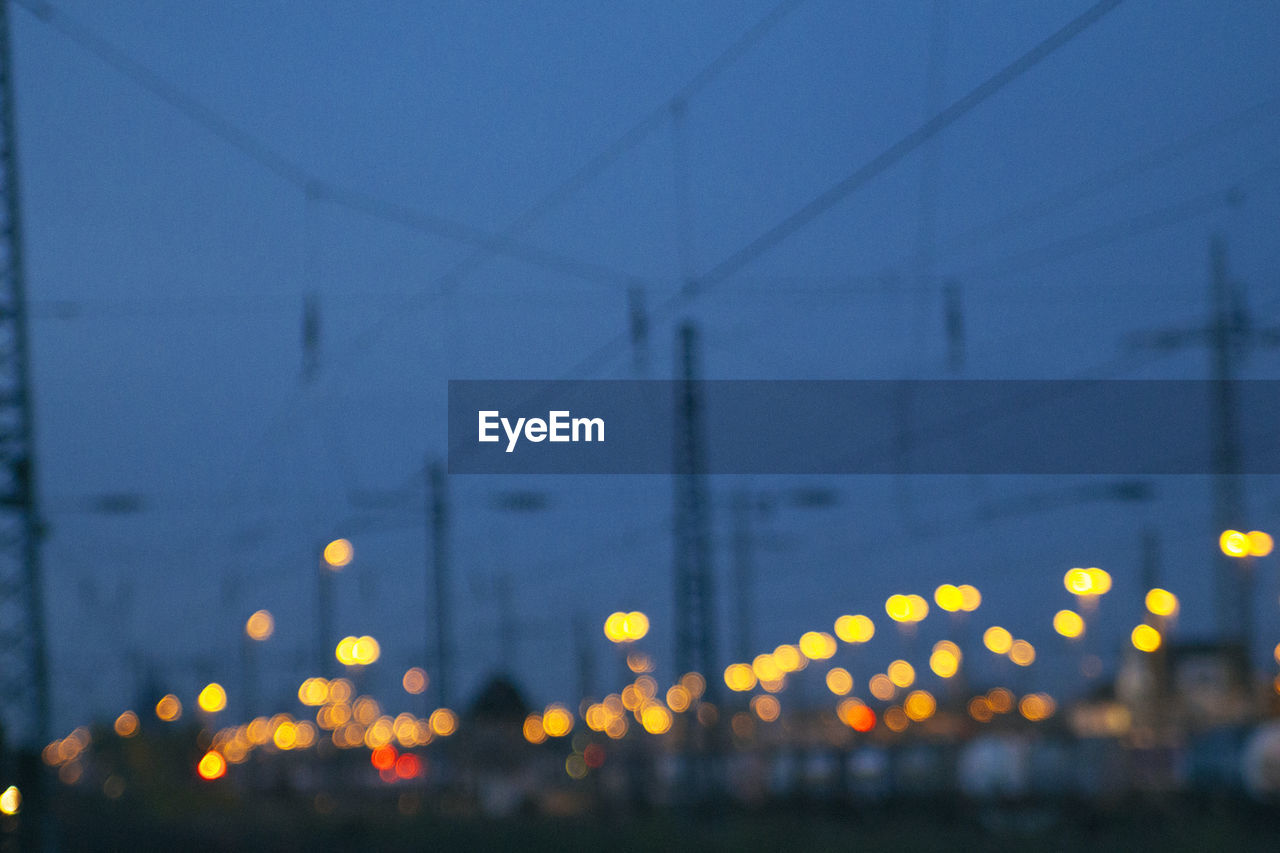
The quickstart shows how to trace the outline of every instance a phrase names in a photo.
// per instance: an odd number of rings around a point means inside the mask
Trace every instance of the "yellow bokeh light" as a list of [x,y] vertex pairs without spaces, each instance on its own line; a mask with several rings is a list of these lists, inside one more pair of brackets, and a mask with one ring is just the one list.
[[1271,536],[1265,532],[1254,530],[1246,534],[1249,555],[1256,557],[1263,557],[1267,556],[1272,552],[1274,544]]
[[1053,618],[1053,626],[1056,632],[1067,638],[1075,638],[1081,636],[1085,629],[1084,619],[1078,614],[1070,609],[1064,609],[1057,612]]
[[21,808],[22,798],[20,791],[16,786],[10,785],[0,795],[0,814],[11,816],[18,814]]
[[637,611],[633,611],[626,614],[623,624],[623,628],[626,639],[630,641],[635,641],[641,639],[648,634],[650,625],[648,617],[643,612]]
[[824,632],[810,631],[801,636],[799,645],[801,653],[811,660],[823,660],[832,657],[836,650],[836,641],[831,635]]
[[888,701],[892,699],[896,693],[896,689],[893,683],[887,675],[883,674],[876,674],[868,681],[868,689],[875,698],[884,701]]
[[1097,567],[1084,569],[1088,575],[1090,583],[1090,593],[1096,595],[1103,595],[1110,591],[1112,584],[1112,579],[1109,573]]
[[896,594],[887,598],[885,606],[886,613],[894,622],[905,622],[910,619],[911,611],[911,605],[906,595]]
[[293,749],[297,742],[297,725],[290,721],[285,721],[275,728],[272,738],[274,743],[277,748],[287,751]]
[[915,594],[907,595],[907,604],[909,615],[909,621],[915,622],[919,622],[926,618],[929,611],[929,606],[923,597]]
[[699,672],[688,672],[683,675],[680,680],[680,684],[689,694],[692,699],[700,698],[704,693],[706,686],[706,680]]
[[653,735],[663,734],[671,729],[673,718],[671,712],[661,703],[654,702],[645,705],[641,712],[640,719],[641,724],[645,731]]
[[1039,721],[1047,718],[1053,714],[1057,705],[1048,694],[1037,693],[1024,696],[1018,704],[1019,711],[1023,717],[1030,721]]
[[529,743],[536,744],[540,744],[546,741],[547,735],[543,728],[541,715],[534,713],[530,713],[526,718],[522,727],[522,733],[524,737]]
[[339,569],[349,565],[353,558],[354,554],[353,546],[348,540],[340,538],[332,541],[326,545],[323,551],[323,559],[328,566],[333,569]]
[[155,708],[156,715],[161,720],[167,722],[174,721],[180,718],[182,711],[182,705],[179,699],[171,693],[159,700]]
[[915,677],[915,671],[913,666],[905,660],[895,660],[887,667],[886,674],[893,685],[899,688],[905,688],[910,686],[914,683]]
[[1031,643],[1025,640],[1017,639],[1011,645],[1008,653],[1009,657],[1016,665],[1025,667],[1030,665],[1035,661],[1036,655],[1035,649]]
[[457,714],[448,708],[437,708],[429,717],[428,724],[433,734],[442,737],[447,737],[456,732],[458,724]]
[[127,738],[132,737],[137,734],[139,726],[139,719],[136,713],[131,710],[126,710],[117,717],[114,723],[114,730],[118,736]]
[[734,663],[727,667],[724,674],[724,680],[729,689],[736,692],[744,692],[752,690],[756,686],[757,678],[751,665],[740,663]]
[[1131,634],[1132,645],[1139,650],[1148,653],[1156,651],[1161,646],[1162,638],[1159,632],[1150,625],[1140,624],[1134,628]]
[[206,685],[197,697],[197,703],[200,709],[207,713],[215,713],[225,709],[227,702],[226,690],[219,684],[214,682]]
[[847,695],[853,687],[853,679],[849,672],[845,669],[841,667],[834,667],[826,673],[825,679],[828,689],[835,695],[842,696]]
[[967,584],[963,584],[958,587],[961,597],[961,610],[965,612],[973,612],[981,605],[982,597],[980,591],[974,586]]
[[1230,529],[1222,532],[1219,539],[1220,550],[1226,555],[1233,557],[1243,557],[1248,555],[1250,550],[1249,541],[1247,535],[1239,531]]
[[885,726],[895,733],[901,732],[907,728],[910,722],[908,717],[902,708],[897,706],[886,709],[882,718]]
[[542,725],[545,732],[549,737],[557,738],[565,736],[571,732],[574,722],[573,716],[565,706],[558,704],[551,704],[546,707],[542,716]]
[[903,710],[912,721],[920,722],[933,716],[936,710],[936,699],[926,690],[916,690],[908,694],[903,703]]
[[1155,588],[1148,591],[1145,597],[1145,604],[1149,612],[1158,616],[1170,616],[1176,613],[1179,607],[1179,602],[1176,596],[1164,589]]
[[979,722],[989,722],[993,717],[993,711],[989,702],[985,697],[979,696],[970,700],[967,707],[968,712],[973,719]]
[[938,676],[945,679],[953,677],[959,671],[960,657],[950,650],[950,649],[934,649],[930,657],[929,664],[931,670]]
[[844,642],[854,644],[865,643],[874,637],[875,627],[871,619],[864,615],[858,614],[856,615],[843,615],[834,622],[835,635]]
[[772,656],[775,664],[782,673],[796,672],[808,664],[803,655],[803,637],[801,647],[785,644],[777,647]]
[[408,693],[414,695],[420,695],[425,691],[429,683],[429,679],[424,669],[420,667],[412,667],[405,672],[402,678],[402,685],[404,690]]
[[310,677],[303,681],[298,690],[298,699],[304,705],[315,707],[322,705],[327,701],[329,692],[329,685],[326,679],[318,677]]
[[943,610],[949,612],[956,612],[962,608],[963,598],[959,588],[951,584],[943,584],[936,588],[934,595],[934,602]]
[[1003,655],[1008,653],[1013,642],[1013,638],[1009,631],[999,626],[992,626],[983,633],[983,641],[986,648],[995,654]]
[[245,631],[250,638],[257,641],[263,641],[271,637],[274,631],[274,620],[272,614],[264,609],[253,612],[246,622]]
[[986,699],[992,711],[999,714],[1007,713],[1012,709],[1014,696],[1012,692],[1006,688],[1002,687],[997,687],[988,692]]
[[603,629],[606,637],[612,642],[618,643],[626,641],[626,637],[624,627],[626,618],[626,614],[619,611],[610,614],[606,619]]
[[198,761],[197,772],[202,778],[208,780],[215,780],[225,775],[227,763],[223,756],[218,751],[210,750]]
[[687,688],[680,684],[676,684],[669,688],[666,694],[666,703],[671,710],[678,713],[682,713],[690,707],[693,698]]
[[780,703],[776,697],[769,695],[762,695],[753,698],[750,703],[750,708],[761,721],[766,722],[772,722],[777,720],[780,714]]
[[775,681],[780,680],[784,673],[780,669],[771,655],[767,654],[760,654],[752,662],[751,668],[757,678],[761,681]]
[[1072,568],[1064,575],[1064,585],[1068,592],[1077,595],[1085,595],[1093,593],[1092,584],[1092,580],[1087,570],[1080,568]]

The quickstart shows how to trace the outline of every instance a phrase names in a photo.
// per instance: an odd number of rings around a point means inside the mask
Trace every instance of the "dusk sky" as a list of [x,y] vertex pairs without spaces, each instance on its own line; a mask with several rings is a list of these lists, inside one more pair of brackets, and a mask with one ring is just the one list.
[[[40,493],[48,528],[43,555],[57,730],[118,712],[135,700],[135,674],[187,693],[213,677],[236,684],[243,619],[264,606],[278,618],[264,667],[272,698],[287,702],[313,657],[316,545],[339,535],[353,540],[357,558],[340,578],[339,632],[378,636],[385,654],[375,682],[393,688],[405,666],[424,663],[423,463],[444,458],[447,379],[670,378],[678,323],[699,323],[706,379],[1208,378],[1210,353],[1200,344],[1167,354],[1129,345],[1142,331],[1202,328],[1209,319],[1209,239],[1219,234],[1254,327],[1280,327],[1280,7],[1271,2],[1124,2],[917,149],[778,241],[755,241],[1088,9],[1088,2],[731,2],[607,4],[211,2],[20,0],[11,13]],[[1208,636],[1214,627],[1211,564],[1216,542],[1208,477],[1154,478],[1155,499],[1137,504],[1076,499],[1106,477],[717,477],[711,480],[725,663],[731,647],[728,502],[736,488],[756,490],[775,504],[756,530],[756,645],[764,652],[850,612],[870,613],[883,632],[858,679],[898,652],[883,607],[886,595],[969,581],[985,594],[970,631],[999,623],[1041,647],[1040,687],[1076,666],[1049,625],[1054,610],[1071,605],[1061,577],[1072,566],[1104,566],[1116,577],[1090,646],[1111,664],[1140,612],[1141,530],[1159,532],[1162,582],[1183,598],[1181,634]],[[670,477],[451,477],[459,695],[506,668],[535,701],[576,701],[573,617],[588,621],[601,689],[617,671],[600,626],[612,610],[645,610],[654,623],[649,648],[670,677],[672,621]],[[1257,662],[1280,637],[1276,558],[1259,562]],[[1280,533],[1280,483],[1248,477],[1249,527]],[[629,288],[654,310],[645,360],[627,343]],[[310,293],[320,308],[318,371],[304,383],[303,304]],[[1280,379],[1280,347],[1240,353],[1240,377]],[[949,360],[945,288],[962,305],[964,362]],[[517,643],[514,661],[499,661],[504,576]],[[799,485],[834,489],[836,505],[813,510],[788,499]],[[510,491],[542,491],[547,508],[525,514],[501,509]],[[762,251],[722,281],[714,271],[753,244]],[[103,496],[137,496],[136,512],[103,512]],[[476,254],[478,240],[510,231],[517,244]],[[685,280],[714,279],[678,300]]]

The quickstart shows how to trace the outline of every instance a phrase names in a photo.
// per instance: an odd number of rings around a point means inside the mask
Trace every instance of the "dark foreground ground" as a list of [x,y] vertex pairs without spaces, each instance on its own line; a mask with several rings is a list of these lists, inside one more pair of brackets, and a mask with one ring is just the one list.
[[[1177,798],[1110,803],[1104,807],[1066,802],[983,805],[956,800],[936,800],[863,806],[784,802],[749,811],[738,807],[606,816],[488,818],[444,815],[404,800],[323,803],[260,796],[169,803],[164,810],[124,801],[62,799],[45,830],[56,835],[56,850],[314,851],[319,850],[556,850],[626,851],[633,850],[898,850],[943,851],[965,850],[1160,851],[1280,850],[1280,808],[1231,800]],[[27,849],[32,842],[11,831],[4,834],[0,849]]]

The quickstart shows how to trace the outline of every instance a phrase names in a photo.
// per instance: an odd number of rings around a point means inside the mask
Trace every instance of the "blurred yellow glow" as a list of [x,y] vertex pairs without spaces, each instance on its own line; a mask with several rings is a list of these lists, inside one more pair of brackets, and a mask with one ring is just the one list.
[[155,708],[155,712],[158,718],[163,721],[168,722],[174,721],[180,718],[182,711],[182,706],[180,700],[172,694],[168,694],[159,700]]
[[545,732],[549,737],[558,738],[569,734],[573,727],[574,721],[573,716],[565,706],[558,704],[551,704],[546,707],[542,716],[542,725]]
[[875,698],[884,701],[888,701],[892,699],[896,693],[896,689],[893,683],[887,675],[883,674],[876,674],[868,681],[868,689]]
[[961,658],[948,648],[935,648],[930,657],[929,664],[931,670],[941,678],[951,678],[958,672]]
[[1268,534],[1262,531],[1253,530],[1246,534],[1248,542],[1248,552],[1250,556],[1259,557],[1263,557],[1267,556],[1272,552],[1274,543],[1272,537]]
[[919,722],[928,719],[933,716],[936,710],[936,700],[927,690],[916,690],[908,694],[903,703],[903,709],[907,716],[913,721]]
[[853,686],[853,680],[851,675],[846,669],[839,667],[835,667],[828,671],[825,677],[826,684],[829,690],[834,694],[840,696],[848,695]]
[[207,713],[215,713],[225,709],[227,702],[226,690],[219,684],[214,682],[206,685],[197,697],[197,703],[200,709]]
[[909,620],[911,615],[911,605],[906,595],[896,594],[890,596],[886,601],[885,607],[886,613],[894,622],[905,622]]
[[1013,638],[1009,631],[999,626],[992,626],[983,633],[983,642],[987,649],[996,654],[1001,655],[1007,654],[1012,646]]
[[887,668],[886,673],[891,682],[898,688],[905,688],[910,686],[914,683],[915,677],[915,671],[913,666],[905,660],[894,660]]
[[968,712],[973,719],[979,722],[989,722],[993,717],[993,711],[989,702],[985,697],[980,696],[972,698],[968,704]]
[[629,684],[622,689],[621,697],[621,701],[624,708],[629,711],[636,711],[640,706],[644,698],[635,684]]
[[806,662],[802,656],[803,643],[800,648],[787,644],[777,646],[772,656],[775,664],[780,671],[784,673],[794,672],[802,668]]
[[1134,628],[1131,634],[1131,641],[1133,646],[1141,651],[1150,653],[1155,651],[1161,646],[1162,640],[1160,633],[1150,625],[1140,624]]
[[310,677],[303,681],[298,690],[298,699],[303,705],[316,707],[324,704],[328,698],[329,686],[327,679],[317,677]]
[[769,695],[761,695],[753,698],[750,703],[750,707],[753,713],[763,722],[772,722],[777,720],[780,714],[780,703],[776,697]]
[[1012,709],[1014,696],[1011,691],[1006,688],[1001,687],[997,687],[988,692],[986,698],[993,712],[1001,714],[1007,713]]
[[1024,696],[1019,703],[1019,711],[1023,717],[1030,721],[1039,721],[1047,718],[1054,713],[1056,704],[1048,694],[1038,693]]
[[369,726],[382,713],[379,703],[370,696],[361,696],[352,704],[352,717],[363,726]]
[[447,737],[456,732],[458,724],[457,715],[451,710],[447,708],[439,708],[432,712],[429,718],[429,725],[433,734],[442,737]]
[[955,612],[961,609],[963,601],[963,597],[958,587],[951,584],[943,584],[936,588],[934,594],[934,600],[938,607],[947,612]]
[[901,707],[893,706],[884,711],[883,720],[887,728],[896,733],[905,730],[909,724],[909,718]]
[[706,686],[705,678],[699,672],[689,672],[682,676],[680,680],[680,684],[690,695],[692,699],[700,698],[704,693]]
[[626,735],[629,729],[629,725],[626,718],[622,716],[617,716],[610,720],[605,729],[605,734],[612,739],[620,739]]
[[644,699],[651,699],[656,696],[658,688],[657,681],[652,676],[646,675],[642,675],[636,679],[634,683],[637,690]]
[[298,748],[307,748],[314,744],[316,736],[316,727],[311,723],[307,721],[302,721],[294,725],[295,745]]
[[394,723],[389,717],[383,716],[374,721],[365,731],[364,744],[371,750],[390,745],[394,735]]
[[604,626],[604,631],[605,635],[611,642],[620,643],[626,640],[625,626],[626,614],[622,612],[614,612],[607,617]]
[[136,735],[139,727],[139,719],[136,713],[131,710],[126,710],[117,717],[114,724],[114,729],[117,735],[127,738]]
[[812,660],[820,660],[827,659],[833,656],[836,650],[836,641],[831,635],[824,632],[810,631],[801,636],[799,645],[801,653]]
[[534,713],[530,713],[526,718],[522,727],[522,731],[523,735],[528,742],[534,744],[540,744],[546,741],[547,735],[543,727],[541,715]]
[[246,622],[245,631],[250,638],[256,641],[264,641],[272,636],[274,629],[274,620],[272,614],[265,609],[253,612]]
[[961,597],[961,610],[967,612],[973,612],[981,605],[982,597],[980,591],[974,586],[967,584],[963,584],[958,587]]
[[1082,595],[1091,594],[1092,590],[1092,580],[1086,570],[1081,568],[1072,568],[1064,575],[1064,585],[1068,592],[1077,595]]
[[761,680],[759,684],[762,689],[770,693],[778,693],[785,689],[786,683],[785,677],[781,677],[777,679],[767,680]]
[[782,677],[783,673],[774,660],[771,654],[761,654],[754,659],[751,666],[752,670],[757,678],[762,681],[774,681],[778,680]]
[[352,561],[354,554],[354,548],[348,540],[339,538],[332,541],[324,548],[323,555],[324,561],[331,569],[338,569],[346,566]]
[[354,693],[354,687],[351,681],[345,678],[338,678],[329,682],[328,687],[328,702],[336,704],[343,704],[349,701]]
[[429,683],[429,679],[424,669],[420,667],[412,667],[405,672],[402,678],[402,685],[404,690],[409,694],[418,695],[422,694],[426,689]]
[[1145,603],[1148,611],[1157,616],[1170,616],[1177,612],[1179,606],[1179,602],[1176,596],[1164,589],[1155,588],[1148,591],[1145,597]]
[[10,785],[0,795],[0,813],[9,816],[18,814],[21,808],[22,798],[20,791],[16,786]]
[[690,706],[692,701],[692,697],[688,690],[681,684],[677,684],[668,689],[666,696],[666,702],[673,712],[681,713],[687,710]]
[[1056,632],[1066,638],[1075,638],[1083,634],[1085,627],[1082,617],[1074,611],[1068,609],[1064,609],[1057,612],[1053,618],[1053,626]]
[[858,614],[856,615],[844,615],[838,618],[834,625],[836,636],[846,643],[857,644],[866,642],[873,638],[875,631],[875,626],[871,619],[864,615]]
[[641,713],[640,721],[643,728],[650,734],[656,735],[666,733],[672,727],[672,713],[660,703],[653,702],[645,705]]
[[915,622],[919,622],[926,618],[929,611],[929,606],[924,598],[916,594],[906,595],[909,621]]
[[1110,591],[1112,584],[1112,579],[1109,573],[1097,567],[1084,569],[1088,575],[1090,583],[1090,593],[1096,595],[1103,595]]
[[1248,537],[1243,532],[1228,529],[1222,532],[1219,539],[1220,550],[1226,555],[1233,557],[1243,557],[1248,555],[1250,550]]
[[1025,667],[1030,665],[1035,661],[1036,653],[1032,644],[1028,641],[1019,639],[1014,641],[1009,650],[1009,657],[1016,665]]
[[273,741],[276,747],[282,750],[291,750],[296,745],[297,739],[297,728],[294,723],[286,721],[277,727],[273,734]]
[[[1273,650],[1273,655],[1277,663],[1280,664],[1280,644],[1277,644]],[[125,713],[130,713],[129,711]]]
[[652,672],[654,668],[654,664],[651,657],[647,654],[639,652],[627,654],[626,662],[629,669],[634,673],[643,673]]
[[635,641],[641,639],[648,634],[650,625],[648,617],[642,612],[634,611],[626,614],[623,624],[625,638],[630,641]]
[[223,756],[217,751],[210,750],[199,761],[197,767],[198,774],[205,780],[214,780],[222,777],[226,771],[227,764]]

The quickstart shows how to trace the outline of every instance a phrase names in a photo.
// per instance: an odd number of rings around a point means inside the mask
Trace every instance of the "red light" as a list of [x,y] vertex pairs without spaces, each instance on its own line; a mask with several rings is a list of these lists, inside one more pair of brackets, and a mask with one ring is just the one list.
[[388,770],[392,769],[396,762],[397,756],[396,750],[392,747],[388,745],[379,747],[373,750],[371,754],[371,764],[376,768],[380,770]]
[[867,732],[874,728],[876,721],[876,716],[874,711],[869,707],[863,705],[855,708],[850,712],[850,724],[853,729],[860,732]]
[[593,744],[587,745],[583,752],[583,758],[589,768],[596,769],[602,766],[605,760],[605,750],[600,744]]
[[412,754],[407,753],[399,756],[395,763],[395,772],[398,777],[402,779],[411,779],[417,777],[421,772],[421,763],[418,757]]

